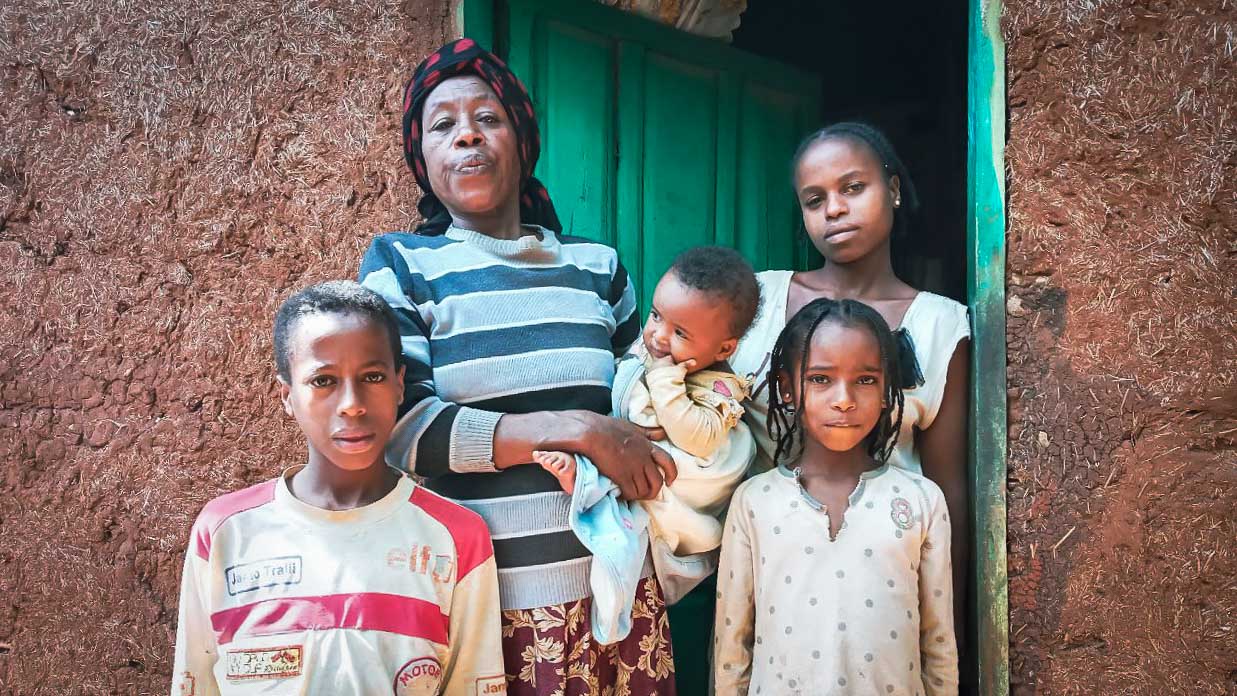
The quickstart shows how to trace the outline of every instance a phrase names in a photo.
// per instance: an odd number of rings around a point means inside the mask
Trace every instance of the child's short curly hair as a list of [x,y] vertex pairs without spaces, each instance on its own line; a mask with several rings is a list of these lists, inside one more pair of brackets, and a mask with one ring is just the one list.
[[284,301],[277,311],[274,324],[274,353],[278,375],[285,381],[290,380],[291,336],[298,321],[303,317],[318,313],[352,315],[360,316],[383,327],[387,332],[396,368],[401,364],[401,343],[397,317],[384,299],[377,293],[353,281],[340,280],[324,282],[302,289]]
[[719,246],[699,246],[687,250],[678,255],[669,269],[683,285],[694,290],[716,296],[726,302],[731,308],[730,332],[734,338],[742,338],[753,322],[759,310],[761,301],[760,289],[752,267],[744,257],[735,250]]

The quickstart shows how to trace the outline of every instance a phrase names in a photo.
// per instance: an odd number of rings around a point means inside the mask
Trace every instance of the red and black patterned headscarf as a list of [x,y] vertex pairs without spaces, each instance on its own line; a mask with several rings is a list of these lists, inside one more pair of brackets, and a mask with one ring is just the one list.
[[415,230],[420,235],[441,235],[451,223],[451,217],[430,186],[421,145],[421,116],[426,99],[436,86],[448,78],[461,75],[476,75],[488,84],[504,106],[517,138],[521,165],[520,216],[522,223],[539,225],[556,232],[561,232],[561,225],[545,188],[532,174],[540,154],[539,130],[531,100],[524,86],[500,58],[481,48],[473,39],[463,38],[445,45],[418,65],[405,89],[403,123],[404,157],[423,193],[418,209],[425,221]]

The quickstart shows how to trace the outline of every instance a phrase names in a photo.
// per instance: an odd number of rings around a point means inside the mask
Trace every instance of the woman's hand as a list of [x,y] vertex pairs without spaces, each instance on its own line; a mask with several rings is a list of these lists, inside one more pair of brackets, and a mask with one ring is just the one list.
[[617,484],[625,500],[643,500],[655,498],[663,485],[670,485],[677,476],[677,469],[671,456],[664,450],[652,444],[651,440],[664,435],[660,428],[646,429],[619,419],[593,414],[580,414],[587,420],[578,451],[592,461],[599,471]]
[[499,469],[530,463],[534,459],[533,452],[554,450],[580,454],[589,458],[599,470],[618,486],[623,498],[630,501],[655,498],[663,485],[670,485],[678,475],[673,459],[667,452],[652,444],[652,440],[665,439],[665,432],[660,428],[645,428],[620,420],[588,411],[576,410],[503,415],[494,433],[494,462]]

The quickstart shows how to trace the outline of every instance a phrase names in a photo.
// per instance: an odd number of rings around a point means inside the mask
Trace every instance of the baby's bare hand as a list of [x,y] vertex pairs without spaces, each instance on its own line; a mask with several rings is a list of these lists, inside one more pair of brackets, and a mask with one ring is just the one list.
[[641,428],[649,441],[662,441],[666,440],[667,436],[664,428],[660,427],[650,427],[636,426]]

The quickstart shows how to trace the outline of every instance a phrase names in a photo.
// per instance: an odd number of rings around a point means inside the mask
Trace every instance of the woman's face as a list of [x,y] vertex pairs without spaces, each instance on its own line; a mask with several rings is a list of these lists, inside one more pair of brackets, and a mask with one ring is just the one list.
[[864,257],[888,243],[893,223],[895,202],[900,199],[898,178],[894,176],[886,180],[881,162],[870,148],[843,138],[831,138],[811,145],[803,155],[795,169],[795,188],[806,230],[814,246],[829,262],[848,263]]
[[472,75],[449,78],[436,87],[426,99],[421,118],[422,150],[432,191],[454,216],[487,214],[514,203],[518,195],[521,172],[516,134],[503,105],[489,86],[480,78]]

